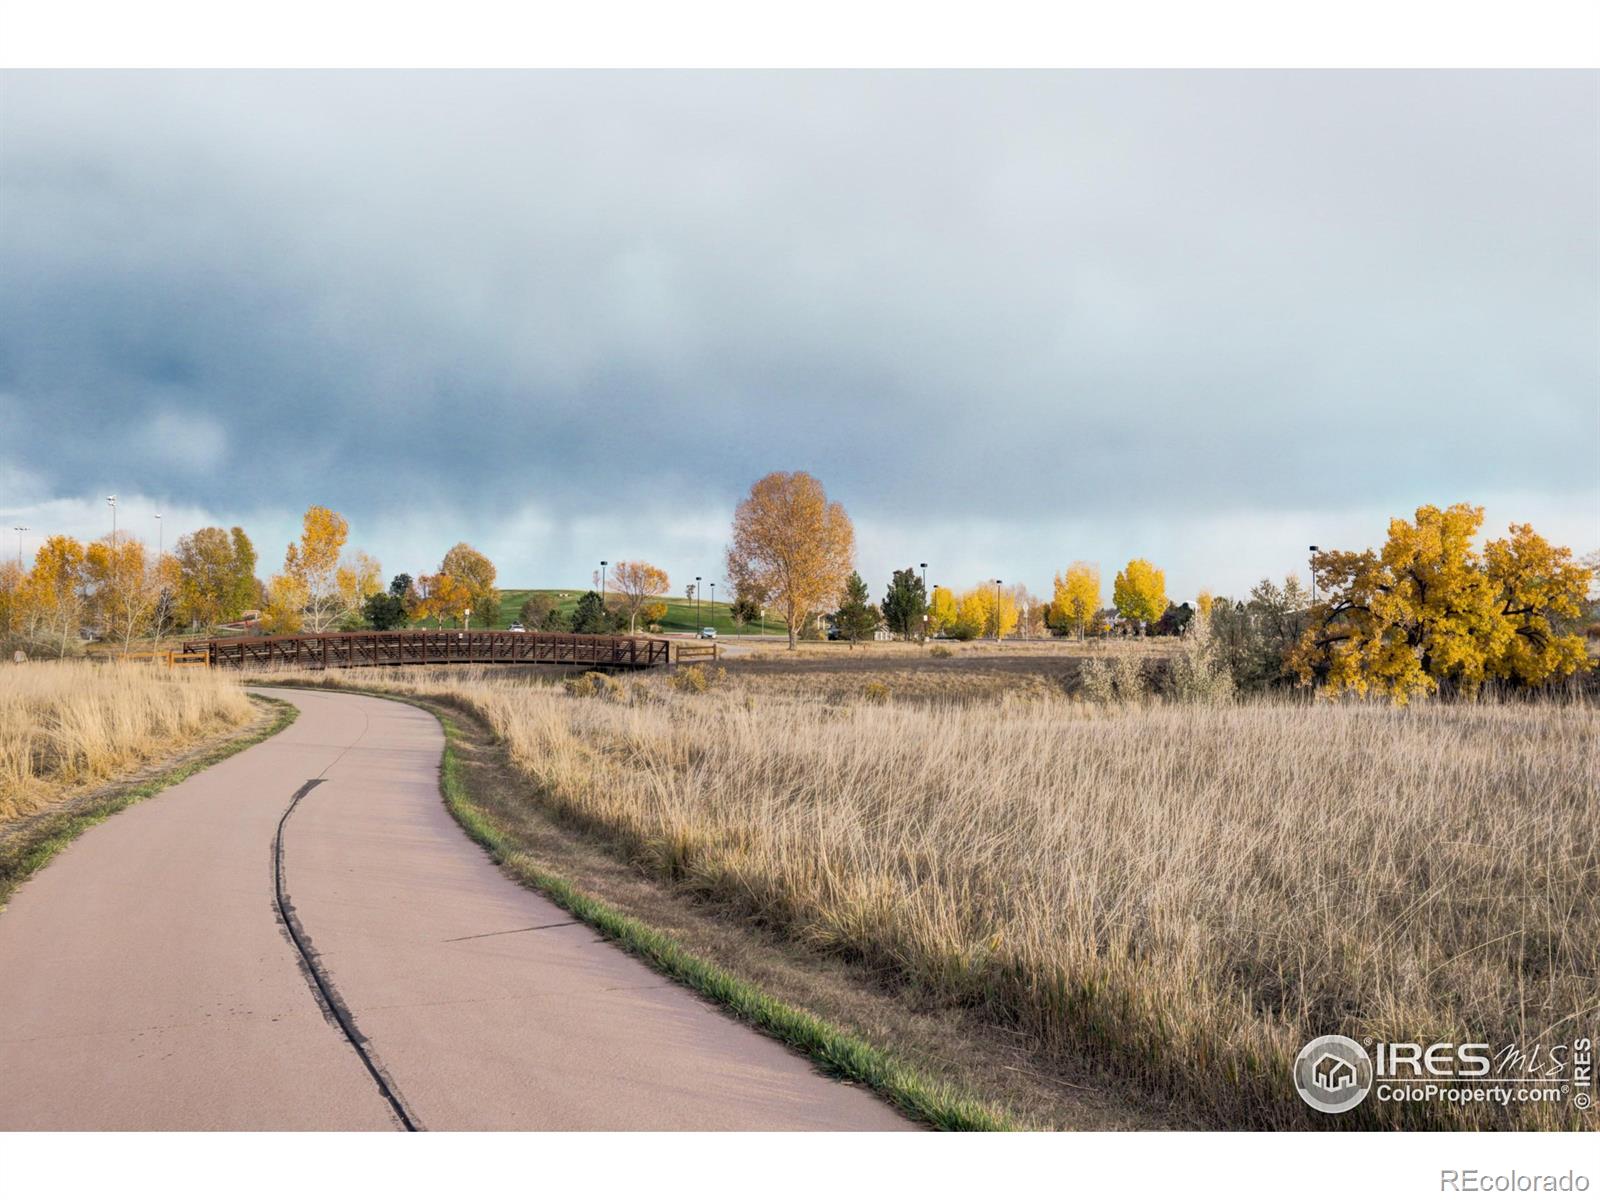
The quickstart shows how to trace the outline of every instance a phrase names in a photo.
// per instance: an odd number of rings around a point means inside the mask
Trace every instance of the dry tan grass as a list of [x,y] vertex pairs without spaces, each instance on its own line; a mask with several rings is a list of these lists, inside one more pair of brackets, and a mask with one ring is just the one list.
[[183,749],[207,736],[248,723],[254,711],[237,678],[202,670],[174,670],[142,664],[39,662],[0,667],[0,822],[42,810],[73,789],[101,782]]
[[836,660],[853,661],[876,659],[891,661],[939,656],[964,657],[1001,655],[1021,657],[1097,657],[1122,655],[1169,656],[1179,642],[1177,638],[1089,638],[1082,641],[1072,638],[1008,639],[997,642],[992,639],[952,640],[863,642],[853,645],[847,642],[803,641],[791,651],[784,642],[771,639],[745,638],[733,634],[719,640],[728,656],[756,661]]
[[800,696],[754,695],[733,683],[700,695],[635,683],[627,703],[472,677],[392,673],[383,686],[457,697],[487,719],[551,809],[610,838],[643,865],[801,941],[887,971],[940,1003],[977,1007],[1032,1036],[1043,1061],[1071,1048],[1209,1122],[1236,1127],[1308,1126],[1594,1128],[1594,1118],[1568,1106],[1475,1107],[1367,1102],[1339,1121],[1316,1117],[1291,1091],[1290,1061],[1309,1036],[1334,1032],[1386,1040],[1562,1043],[1600,1028],[1600,712],[1592,703],[1372,706],[1278,702],[1214,708],[1096,706],[1045,696],[972,705],[836,704]]

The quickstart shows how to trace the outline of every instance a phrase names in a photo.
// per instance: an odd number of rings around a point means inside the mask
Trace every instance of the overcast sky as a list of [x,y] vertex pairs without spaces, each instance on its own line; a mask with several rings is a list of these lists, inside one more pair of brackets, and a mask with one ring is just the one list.
[[122,496],[120,525],[155,541],[154,512],[165,512],[167,541],[201,523],[245,524],[271,573],[307,504],[333,505],[389,572],[430,570],[462,538],[491,554],[506,585],[580,585],[601,559],[649,558],[683,580],[717,576],[733,507],[752,481],[772,469],[809,469],[856,519],[859,567],[877,592],[892,567],[928,560],[931,580],[963,586],[997,575],[1047,593],[1052,572],[1081,557],[1113,571],[1136,554],[1161,564],[1178,599],[1303,567],[1307,543],[1357,548],[1381,541],[1387,519],[1424,503],[1481,502],[1493,527],[1523,519],[1583,552],[1600,544],[1600,74],[1415,72],[704,73],[8,73],[0,81],[0,523],[13,553],[12,525],[95,537],[110,528],[104,495]]

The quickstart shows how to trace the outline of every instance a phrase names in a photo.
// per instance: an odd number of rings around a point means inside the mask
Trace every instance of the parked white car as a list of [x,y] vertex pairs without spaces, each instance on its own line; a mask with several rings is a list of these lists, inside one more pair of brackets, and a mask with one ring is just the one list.
[[709,639],[715,640],[716,636],[716,630],[712,627],[703,627],[698,631],[697,638],[702,640]]

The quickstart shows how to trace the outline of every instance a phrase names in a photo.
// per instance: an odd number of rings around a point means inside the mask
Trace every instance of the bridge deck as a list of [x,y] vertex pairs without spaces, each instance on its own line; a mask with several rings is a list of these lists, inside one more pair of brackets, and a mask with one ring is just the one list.
[[668,664],[671,644],[667,639],[547,632],[470,631],[408,629],[201,640],[184,643],[184,653],[205,653],[210,667],[267,668],[290,666],[317,669],[336,667],[417,665],[455,663],[554,665],[641,668]]

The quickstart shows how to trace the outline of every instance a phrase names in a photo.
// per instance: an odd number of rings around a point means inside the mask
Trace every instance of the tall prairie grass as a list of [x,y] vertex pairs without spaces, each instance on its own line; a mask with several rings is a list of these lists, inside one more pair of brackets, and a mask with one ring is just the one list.
[[456,697],[485,717],[546,805],[609,839],[643,866],[797,941],[872,966],[936,1003],[975,1008],[1029,1036],[1041,1059],[1091,1060],[1207,1123],[1237,1127],[1594,1128],[1594,1116],[1567,1104],[1466,1106],[1368,1101],[1339,1119],[1312,1113],[1291,1089],[1290,1063],[1309,1037],[1336,1032],[1377,1040],[1517,1043],[1526,1051],[1600,1033],[1600,711],[1591,702],[1378,706],[1278,701],[1214,706],[1090,705],[1048,696],[980,705],[833,704],[730,687],[701,694],[635,684],[624,703],[488,679],[396,674],[384,686]]
[[237,678],[205,670],[173,670],[151,665],[62,661],[0,666],[0,822],[25,816],[50,806],[71,790],[101,782],[178,751],[213,734],[237,727],[249,721],[254,711]]

